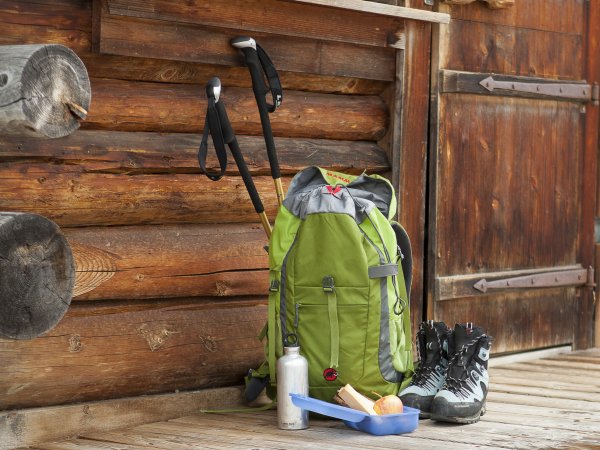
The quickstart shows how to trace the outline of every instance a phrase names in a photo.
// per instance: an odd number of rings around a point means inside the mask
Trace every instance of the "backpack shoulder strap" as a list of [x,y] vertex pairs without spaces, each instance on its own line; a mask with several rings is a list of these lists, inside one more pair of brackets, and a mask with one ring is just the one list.
[[413,266],[412,257],[412,249],[409,237],[405,230],[398,222],[392,221],[391,225],[396,235],[397,243],[401,261],[401,265],[408,297],[410,300],[410,293],[412,281],[412,270]]

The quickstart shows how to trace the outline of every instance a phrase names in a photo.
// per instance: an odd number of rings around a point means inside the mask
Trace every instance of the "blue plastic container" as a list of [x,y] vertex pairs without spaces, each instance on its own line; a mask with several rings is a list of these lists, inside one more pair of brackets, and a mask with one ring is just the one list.
[[417,428],[419,419],[419,410],[405,406],[403,413],[386,415],[370,415],[361,411],[326,402],[313,398],[291,393],[292,402],[297,406],[306,410],[343,420],[344,424],[348,427],[374,435],[381,435],[400,434],[412,432]]

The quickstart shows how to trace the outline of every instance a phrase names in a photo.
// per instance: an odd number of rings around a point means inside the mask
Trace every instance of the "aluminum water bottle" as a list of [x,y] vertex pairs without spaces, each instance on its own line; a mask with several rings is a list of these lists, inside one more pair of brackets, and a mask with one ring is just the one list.
[[291,333],[286,339],[283,356],[278,359],[277,364],[277,404],[278,428],[286,430],[296,430],[308,428],[308,411],[294,405],[289,394],[293,393],[305,396],[308,396],[308,364],[306,359],[301,355],[296,336]]

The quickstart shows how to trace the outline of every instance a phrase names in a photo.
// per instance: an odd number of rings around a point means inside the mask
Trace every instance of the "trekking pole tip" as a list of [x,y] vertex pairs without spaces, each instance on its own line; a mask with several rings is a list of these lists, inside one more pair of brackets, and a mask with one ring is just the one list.
[[221,82],[219,78],[217,77],[212,77],[208,82],[206,86],[206,93],[209,98],[214,98],[216,103],[217,101],[218,103],[220,95],[221,91]]
[[250,48],[256,50],[256,42],[253,38],[246,36],[238,36],[240,37],[233,38],[231,41],[231,45],[239,49]]

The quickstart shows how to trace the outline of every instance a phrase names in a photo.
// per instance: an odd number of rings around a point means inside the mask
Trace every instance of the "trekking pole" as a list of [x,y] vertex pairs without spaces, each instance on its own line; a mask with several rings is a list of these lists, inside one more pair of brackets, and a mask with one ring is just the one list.
[[[276,70],[270,59],[266,53],[256,42],[253,38],[243,36],[232,39],[231,44],[242,51],[252,79],[252,86],[259,112],[264,137],[272,176],[274,180],[275,187],[277,195],[278,206],[281,206],[284,198],[280,169],[277,157],[275,145],[269,117],[269,113],[274,111],[281,105],[282,99],[282,90],[280,81]],[[268,104],[265,96],[270,91],[273,98],[273,104]],[[269,86],[266,85],[263,74],[266,75]]]
[[206,90],[208,101],[208,107],[207,120],[208,124],[215,148],[227,144],[231,152],[236,163],[256,212],[259,215],[262,226],[268,238],[270,238],[272,231],[268,218],[265,212],[264,207],[243,156],[225,109],[223,102],[219,100],[221,89],[221,83],[219,78],[213,77],[207,83]]

